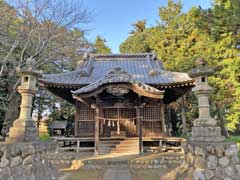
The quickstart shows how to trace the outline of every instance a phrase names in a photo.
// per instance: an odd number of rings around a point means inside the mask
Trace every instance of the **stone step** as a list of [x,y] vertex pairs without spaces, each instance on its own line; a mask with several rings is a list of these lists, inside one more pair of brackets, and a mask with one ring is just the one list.
[[114,140],[116,141],[98,141],[102,144],[119,144],[120,143],[120,139],[119,141]]
[[113,150],[112,152],[111,150],[111,153],[122,154],[139,154],[139,151],[126,151],[122,152],[124,151]]
[[110,152],[112,153],[124,153],[122,154],[127,153],[129,153],[132,152],[130,153],[134,152],[139,153],[139,150],[130,150],[128,149],[122,150],[123,149],[119,150],[115,150],[115,149]]
[[140,144],[138,143],[121,143],[114,146],[119,147],[121,146],[122,147],[132,147],[137,146]]
[[139,149],[139,143],[138,138],[126,138],[128,139],[123,139],[115,140],[117,139],[111,140],[101,140],[99,144],[99,154],[115,153],[132,153],[137,154]]
[[103,144],[99,143],[99,146],[102,147],[115,147],[120,144]]

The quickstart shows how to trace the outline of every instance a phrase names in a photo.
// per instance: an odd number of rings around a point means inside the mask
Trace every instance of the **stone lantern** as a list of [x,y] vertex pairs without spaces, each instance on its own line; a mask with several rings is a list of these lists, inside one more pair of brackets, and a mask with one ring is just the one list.
[[18,119],[14,121],[13,125],[10,129],[9,133],[9,137],[5,138],[7,143],[22,142],[29,142],[38,140],[36,125],[31,116],[32,108],[32,101],[33,97],[37,91],[37,87],[36,86],[37,82],[37,78],[41,73],[42,72],[34,70],[35,61],[34,59],[30,57],[26,62],[26,67],[17,69],[17,74],[21,79],[21,83],[19,87],[18,86],[18,91],[21,95],[22,98],[21,103],[21,108],[20,115]]
[[192,90],[197,98],[198,100],[199,113],[199,117],[194,121],[194,127],[192,127],[192,136],[191,140],[194,141],[214,142],[219,141],[224,141],[224,136],[221,136],[221,130],[219,126],[217,126],[217,124],[216,120],[212,118],[210,114],[209,95],[212,91],[212,88],[209,86],[208,81],[208,76],[212,75],[214,73],[212,69],[207,67],[204,59],[200,57],[196,61],[196,68],[195,68],[190,72],[190,76],[195,80],[195,86]]

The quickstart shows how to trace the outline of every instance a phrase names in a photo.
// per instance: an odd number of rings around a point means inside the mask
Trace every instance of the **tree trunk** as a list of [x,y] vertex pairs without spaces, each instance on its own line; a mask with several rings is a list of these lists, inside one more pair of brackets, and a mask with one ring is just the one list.
[[182,131],[183,135],[187,135],[187,131],[186,118],[185,102],[185,98],[183,95],[181,98],[181,113],[182,119],[181,117],[182,121]]
[[15,93],[11,99],[7,107],[7,111],[5,112],[3,125],[2,132],[3,137],[6,137],[7,133],[8,135],[9,130],[12,125],[14,120],[16,120],[19,116],[20,105],[20,101],[19,94]]
[[225,118],[223,114],[223,107],[221,107],[221,106],[217,104],[217,114],[220,124],[222,135],[226,136],[224,137],[229,137],[229,133],[226,127],[225,126],[225,122],[226,124],[225,119]]

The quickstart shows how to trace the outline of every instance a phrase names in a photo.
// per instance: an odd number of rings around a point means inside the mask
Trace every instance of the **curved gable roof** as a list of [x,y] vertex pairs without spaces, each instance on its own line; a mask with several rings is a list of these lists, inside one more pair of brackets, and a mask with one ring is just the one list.
[[[102,92],[103,90],[107,88],[113,84],[122,84],[127,85],[128,89],[129,88],[138,94],[149,97],[156,98],[162,98],[163,96],[163,91],[161,91],[157,89],[146,84],[136,80],[129,74],[125,71],[120,68],[116,68],[112,70],[114,71],[110,71],[108,75],[87,86],[81,88],[72,92],[74,96],[79,96],[83,95],[85,96],[90,94],[95,91],[99,91],[98,93]],[[100,88],[100,92],[99,90]]]

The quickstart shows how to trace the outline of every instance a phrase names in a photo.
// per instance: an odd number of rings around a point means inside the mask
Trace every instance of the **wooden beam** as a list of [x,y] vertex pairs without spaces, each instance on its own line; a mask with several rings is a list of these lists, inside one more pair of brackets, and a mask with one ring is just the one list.
[[96,112],[95,117],[95,142],[94,140],[95,144],[95,148],[94,155],[98,155],[99,153],[99,109],[100,108],[96,107],[95,112]]

